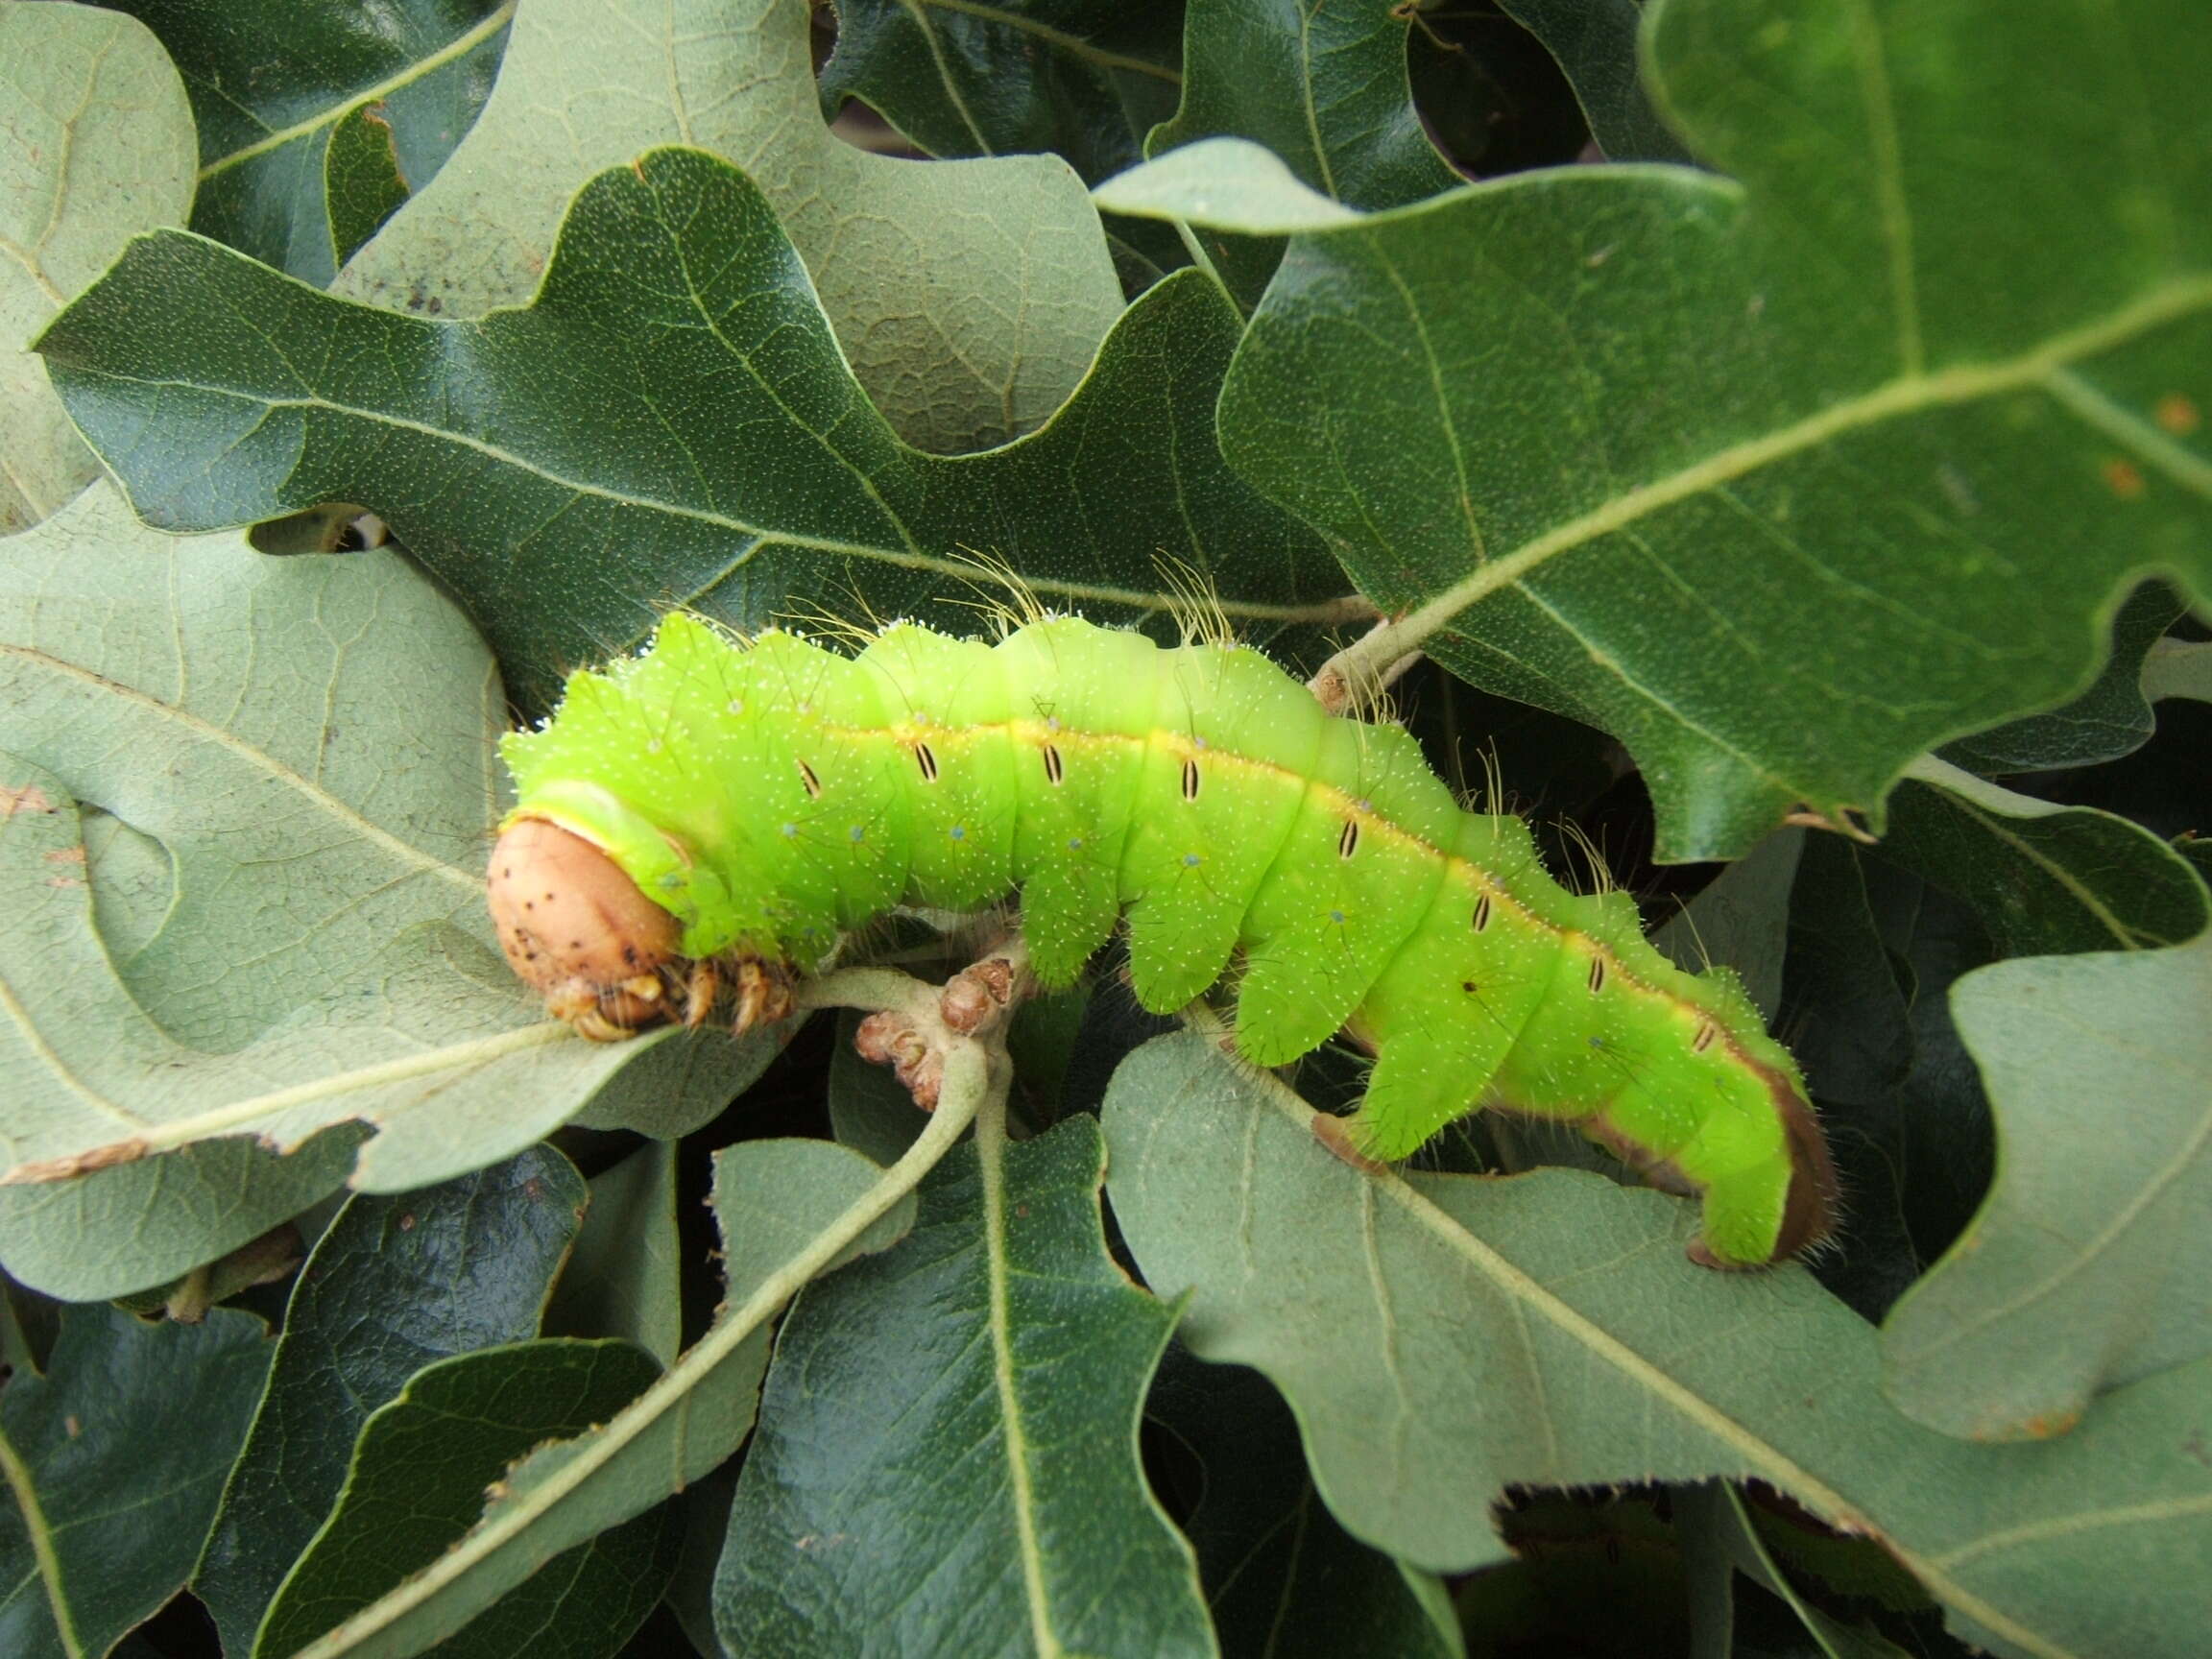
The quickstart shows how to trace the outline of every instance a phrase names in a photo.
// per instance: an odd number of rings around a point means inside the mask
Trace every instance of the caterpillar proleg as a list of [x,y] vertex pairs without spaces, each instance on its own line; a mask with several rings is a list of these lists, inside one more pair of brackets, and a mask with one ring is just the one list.
[[1260,1066],[1284,1065],[1342,1032],[1375,1056],[1365,1098],[1345,1130],[1353,1150],[1382,1163],[1406,1157],[1454,1118],[1487,1106],[1558,1119],[1704,1203],[1697,1259],[1727,1267],[1775,1262],[1824,1237],[1834,1223],[1835,1177],[1798,1070],[1728,974],[1678,971],[1649,944],[1625,895],[1572,895],[1550,878],[1521,819],[1464,811],[1402,729],[1329,714],[1260,651],[1205,640],[1172,648],[1067,616],[1032,620],[992,644],[895,624],[850,657],[779,631],[743,643],[676,613],[641,657],[572,677],[556,717],[502,746],[518,792],[493,860],[493,907],[510,962],[587,1036],[616,1037],[670,1018],[697,1022],[723,983],[736,982],[739,1026],[785,1011],[790,982],[847,931],[901,904],[979,909],[1018,889],[1030,961],[1045,984],[1068,983],[1126,916],[1133,987],[1146,1008],[1166,1013],[1219,986],[1233,998],[1238,1049]]

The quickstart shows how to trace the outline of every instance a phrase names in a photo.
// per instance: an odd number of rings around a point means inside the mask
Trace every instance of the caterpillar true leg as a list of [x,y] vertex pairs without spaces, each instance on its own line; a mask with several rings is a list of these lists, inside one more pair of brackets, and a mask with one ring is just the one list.
[[[754,956],[739,960],[735,972],[736,1004],[732,1025],[733,1035],[741,1035],[758,1025],[785,1019],[794,1011],[791,974],[781,966]],[[711,973],[711,964],[704,963],[699,966]]]
[[710,1013],[720,988],[720,974],[714,963],[709,960],[691,964],[684,988],[684,1008],[682,1022],[686,1028],[694,1028],[704,1023]]

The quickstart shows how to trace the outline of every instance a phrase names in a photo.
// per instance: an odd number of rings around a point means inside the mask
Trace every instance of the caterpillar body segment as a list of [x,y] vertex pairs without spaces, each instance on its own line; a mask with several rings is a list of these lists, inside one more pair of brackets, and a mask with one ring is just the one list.
[[[1490,1106],[1566,1120],[1662,1181],[1704,1195],[1699,1260],[1739,1267],[1784,1258],[1825,1236],[1833,1222],[1835,1180],[1797,1070],[1728,974],[1685,974],[1651,948],[1624,896],[1573,896],[1550,878],[1519,819],[1463,812],[1404,731],[1332,715],[1258,651],[1208,641],[1173,648],[1067,617],[1033,620],[993,645],[899,624],[849,658],[777,632],[745,645],[679,613],[642,657],[573,678],[554,721],[503,745],[519,795],[493,863],[548,826],[598,852],[667,918],[657,937],[566,942],[553,974],[517,968],[589,1036],[699,1012],[685,965],[724,963],[756,988],[820,960],[837,937],[900,904],[979,909],[1019,887],[1032,966],[1047,985],[1069,982],[1126,916],[1134,989],[1148,1009],[1169,1013],[1224,980],[1234,988],[1238,1047],[1259,1065],[1282,1065],[1345,1030],[1376,1056],[1366,1099],[1345,1128],[1351,1148],[1377,1161],[1404,1158],[1457,1116]],[[650,947],[654,967],[626,973],[624,947]],[[605,903],[610,927],[635,929],[636,916]],[[750,1012],[781,1011],[755,994]]]

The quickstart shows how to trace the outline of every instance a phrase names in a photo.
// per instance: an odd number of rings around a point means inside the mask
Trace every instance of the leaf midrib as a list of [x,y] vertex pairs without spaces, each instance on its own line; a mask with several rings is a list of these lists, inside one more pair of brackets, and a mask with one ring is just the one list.
[[15,1498],[60,1642],[68,1659],[84,1659],[84,1649],[74,1624],[73,1614],[62,1592],[60,1561],[49,1524],[45,1520],[30,1469],[7,1434],[0,1431],[0,1474]]
[[[1364,1179],[1418,1227],[1487,1279],[1520,1310],[1544,1321],[1593,1358],[1616,1370],[1717,1441],[1737,1451],[1749,1466],[1832,1522],[1876,1536],[1943,1601],[2041,1659],[2081,1659],[2079,1655],[2015,1621],[1950,1577],[1935,1558],[1914,1551],[1894,1535],[1875,1527],[1860,1507],[1768,1441],[1656,1365],[1534,1280],[1397,1175],[1388,1173]],[[1285,1085],[1271,1077],[1262,1079],[1263,1098],[1304,1137],[1310,1134],[1312,1109]],[[2069,1517],[2078,1527],[2085,1517]]]
[[901,0],[909,12],[932,9],[963,14],[1030,36],[1063,53],[1104,69],[1118,70],[1144,75],[1178,86],[1183,80],[1179,71],[1147,60],[1099,48],[1086,39],[1004,8],[980,3],[976,0]]
[[[507,1056],[568,1040],[573,1034],[564,1022],[548,1019],[489,1035],[429,1047],[396,1060],[341,1070],[168,1120],[133,1118],[143,1128],[122,1142],[94,1145],[20,1163],[0,1174],[0,1186],[43,1184],[82,1174],[87,1155],[128,1144],[133,1159],[180,1149],[227,1134],[250,1132],[300,1108],[421,1078],[477,1071]],[[332,1124],[318,1124],[314,1133]]]
[[961,92],[933,23],[920,0],[899,0],[926,43],[943,91],[980,155],[991,156],[996,154]]
[[[74,1097],[95,1112],[106,1114],[134,1132],[149,1128],[152,1122],[110,1099],[79,1075],[76,1070],[50,1043],[26,1005],[6,977],[0,975],[0,1011],[48,1074]],[[11,1149],[21,1143],[18,1136],[0,1137]],[[0,1176],[0,1184],[5,1184],[6,1176]]]
[[517,0],[506,0],[481,21],[442,47],[407,64],[403,69],[362,90],[345,94],[317,114],[279,130],[203,165],[197,177],[202,183],[247,161],[336,124],[351,109],[382,99],[408,86],[441,67],[468,54],[512,22]]
[[[1394,657],[1419,649],[1428,637],[1450,627],[1460,613],[1505,588],[1518,585],[1550,561],[1646,518],[1652,514],[1856,431],[1932,409],[1960,405],[2014,392],[2039,390],[2086,421],[2062,372],[2070,365],[2212,306],[2212,275],[2155,287],[2137,301],[2085,325],[2050,338],[2042,347],[2015,357],[1895,377],[1855,397],[1843,399],[1775,431],[1733,445],[1660,478],[1627,491],[1489,561],[1406,615],[1393,629],[1374,637],[1376,652]],[[2184,488],[2212,499],[2212,478],[2175,465],[2175,457],[2162,449],[2137,445],[2142,458]],[[2107,436],[2127,437],[2104,426]]]
[[[969,585],[978,576],[974,563],[919,551],[777,529],[697,508],[573,479],[491,442],[424,421],[319,397],[274,397],[194,381],[116,373],[76,367],[72,373],[134,386],[168,387],[229,398],[260,409],[318,411],[407,431],[471,450],[493,462],[576,494],[707,524],[755,541],[735,563],[741,565],[767,544],[794,547],[939,575]],[[1277,604],[1214,595],[1208,602],[1227,616],[1264,622],[1327,626],[1370,618],[1374,609],[1355,594],[1306,604]],[[1172,612],[1173,595],[1023,572],[1021,585],[1035,595],[1071,602],[1119,606],[1142,612]]]

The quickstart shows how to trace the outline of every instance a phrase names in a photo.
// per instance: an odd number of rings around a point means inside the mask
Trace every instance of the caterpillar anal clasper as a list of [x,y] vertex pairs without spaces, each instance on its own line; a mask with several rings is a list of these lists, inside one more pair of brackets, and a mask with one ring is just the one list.
[[1402,730],[1330,714],[1259,651],[1206,641],[1163,649],[1145,637],[1058,616],[1030,622],[993,644],[895,624],[851,658],[778,631],[744,643],[677,613],[642,656],[573,677],[555,719],[502,745],[518,792],[493,863],[494,916],[516,970],[586,1035],[612,1037],[670,1019],[698,1022],[725,978],[740,984],[739,1024],[787,1010],[789,978],[848,931],[901,904],[979,909],[1019,889],[1030,962],[1045,984],[1068,983],[1126,916],[1134,988],[1146,1008],[1171,1012],[1217,986],[1233,997],[1238,1049],[1261,1066],[1283,1065],[1344,1031],[1376,1056],[1365,1098],[1344,1129],[1351,1148],[1380,1163],[1405,1158],[1452,1119],[1486,1106],[1560,1119],[1704,1204],[1695,1258],[1719,1266],[1763,1265],[1824,1238],[1835,1220],[1835,1176],[1797,1069],[1726,972],[1689,975],[1657,953],[1624,895],[1571,895],[1550,878],[1519,818],[1465,812]]

